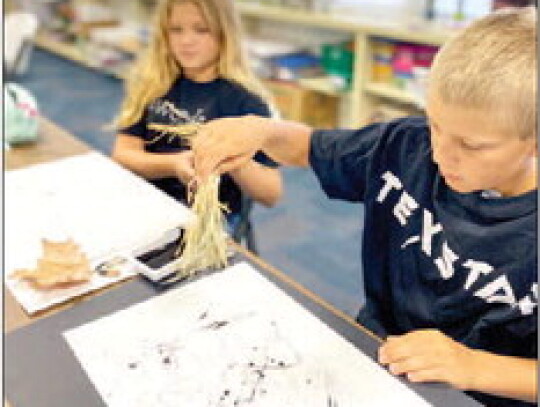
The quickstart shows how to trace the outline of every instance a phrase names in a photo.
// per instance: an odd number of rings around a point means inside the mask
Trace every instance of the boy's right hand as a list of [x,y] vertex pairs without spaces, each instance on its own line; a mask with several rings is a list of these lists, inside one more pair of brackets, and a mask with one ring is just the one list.
[[194,140],[192,146],[194,153],[194,165],[197,176],[203,179],[212,174],[221,174],[238,168],[247,163],[263,145],[264,139],[261,135],[261,128],[257,126],[258,117],[254,116],[245,116],[243,117],[233,117],[214,120],[207,123],[199,130],[199,134]]
[[188,150],[177,153],[174,165],[174,169],[177,177],[183,184],[187,186],[193,180],[195,175],[193,155],[193,151]]
[[379,363],[388,366],[390,372],[395,375],[405,375],[411,382],[444,382],[460,390],[471,390],[471,383],[474,377],[474,359],[475,351],[456,341],[440,331],[433,329],[422,329],[398,336],[389,336],[386,341],[379,349]]

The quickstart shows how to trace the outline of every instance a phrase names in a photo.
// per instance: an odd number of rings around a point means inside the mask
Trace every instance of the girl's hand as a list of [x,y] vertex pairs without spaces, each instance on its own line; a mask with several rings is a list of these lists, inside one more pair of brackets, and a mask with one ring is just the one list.
[[193,153],[191,150],[186,150],[178,153],[174,165],[174,169],[177,177],[184,185],[188,186],[193,179],[195,175]]
[[474,350],[467,347],[436,330],[418,330],[399,336],[390,336],[379,349],[379,363],[387,365],[390,372],[395,375],[404,375],[412,382],[445,382],[458,389],[463,390],[470,389],[474,374]]

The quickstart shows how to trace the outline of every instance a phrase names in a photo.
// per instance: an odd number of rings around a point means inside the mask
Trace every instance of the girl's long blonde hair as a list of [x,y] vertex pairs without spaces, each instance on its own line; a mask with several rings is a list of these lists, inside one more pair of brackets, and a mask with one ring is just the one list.
[[176,80],[182,75],[182,68],[178,63],[169,47],[168,34],[168,23],[174,5],[185,3],[191,3],[198,6],[209,26],[210,31],[218,38],[220,49],[218,64],[218,76],[225,79],[235,82],[266,101],[270,100],[268,93],[250,70],[241,42],[242,35],[240,20],[234,8],[233,0],[161,0],[156,9],[150,43],[147,48],[134,65],[126,82],[126,94],[115,124],[119,128],[129,126],[137,122],[143,114],[145,107],[157,98],[165,94]]

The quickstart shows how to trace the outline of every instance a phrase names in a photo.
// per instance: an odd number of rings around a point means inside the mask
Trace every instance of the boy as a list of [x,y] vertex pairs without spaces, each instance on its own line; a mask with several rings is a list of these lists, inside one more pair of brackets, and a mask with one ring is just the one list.
[[194,147],[196,172],[203,178],[213,171],[221,172],[240,167],[259,149],[283,164],[312,167],[328,197],[364,203],[366,216],[363,258],[367,303],[357,320],[386,339],[379,352],[379,360],[393,374],[404,375],[413,382],[445,382],[491,405],[517,405],[536,401],[537,315],[537,238],[536,95],[536,14],[534,8],[502,10],[478,20],[442,48],[433,64],[428,92],[426,118],[407,118],[358,130],[315,131],[301,124],[254,117],[232,118],[210,122]]

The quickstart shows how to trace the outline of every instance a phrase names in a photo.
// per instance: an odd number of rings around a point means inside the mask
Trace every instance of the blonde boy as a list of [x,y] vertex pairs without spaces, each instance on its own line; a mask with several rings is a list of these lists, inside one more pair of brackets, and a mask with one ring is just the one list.
[[207,123],[208,134],[194,146],[196,172],[202,177],[241,166],[259,149],[283,164],[312,167],[327,195],[332,198],[364,203],[366,212],[363,245],[363,261],[367,303],[358,316],[358,321],[387,339],[379,350],[379,360],[393,374],[404,375],[413,382],[445,382],[491,405],[517,405],[536,401],[537,316],[538,282],[537,274],[536,9],[528,8],[503,10],[478,20],[445,45],[436,58],[432,70],[425,118],[408,118],[355,130],[315,131],[301,124],[254,117],[225,119]]

